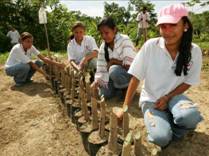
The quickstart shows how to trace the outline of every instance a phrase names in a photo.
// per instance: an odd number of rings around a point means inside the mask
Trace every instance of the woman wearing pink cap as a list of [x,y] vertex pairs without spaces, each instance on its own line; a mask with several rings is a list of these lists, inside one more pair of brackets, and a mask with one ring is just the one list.
[[160,31],[161,37],[148,40],[143,46],[135,58],[128,72],[132,75],[132,76],[123,106],[123,110],[117,114],[120,119],[125,111],[127,111],[139,82],[143,80],[144,82],[141,93],[140,100],[140,104],[144,115],[144,119],[148,134],[148,140],[162,147],[166,146],[174,139],[178,139],[184,136],[188,131],[196,129],[197,124],[203,119],[193,102],[183,94],[187,90],[193,85],[197,85],[200,80],[200,76],[202,61],[202,54],[200,49],[196,44],[192,43],[192,36],[193,30],[192,25],[188,18],[188,11],[184,6],[180,4],[171,5],[162,9],[159,15],[157,25]]

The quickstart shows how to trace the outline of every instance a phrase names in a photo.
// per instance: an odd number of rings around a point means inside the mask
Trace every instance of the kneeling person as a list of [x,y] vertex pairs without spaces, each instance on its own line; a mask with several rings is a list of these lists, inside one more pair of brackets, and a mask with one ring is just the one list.
[[[40,53],[33,45],[33,37],[30,33],[26,32],[23,32],[20,37],[20,43],[15,45],[12,49],[6,62],[5,67],[6,75],[14,77],[14,80],[16,84],[16,86],[21,86],[27,83],[32,81],[31,79],[35,72],[36,71],[40,72],[42,74],[48,79],[48,76],[40,67],[43,65],[42,61],[45,63],[49,64],[53,64],[58,66],[59,67],[64,68],[64,65],[60,63],[55,62],[44,56],[40,54]],[[33,55],[37,56],[37,57],[43,61],[38,60],[34,63],[31,59]]]

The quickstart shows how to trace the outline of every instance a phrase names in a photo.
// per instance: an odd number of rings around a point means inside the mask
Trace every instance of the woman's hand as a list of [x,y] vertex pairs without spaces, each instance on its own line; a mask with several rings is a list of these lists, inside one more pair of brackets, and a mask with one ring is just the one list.
[[169,100],[169,99],[166,95],[157,100],[157,102],[155,104],[155,108],[159,110],[165,110],[167,108],[167,104]]
[[107,64],[107,68],[109,71],[110,66],[115,65],[122,65],[122,61],[112,58],[112,60],[111,58]]
[[122,121],[124,112],[123,109],[119,109],[116,113],[116,115],[119,121]]

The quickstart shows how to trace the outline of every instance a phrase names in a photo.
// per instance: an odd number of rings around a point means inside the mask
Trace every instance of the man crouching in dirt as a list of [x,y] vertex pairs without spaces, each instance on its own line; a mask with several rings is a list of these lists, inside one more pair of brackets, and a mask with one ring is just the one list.
[[[33,45],[33,37],[30,33],[26,32],[23,32],[20,37],[20,43],[15,45],[11,50],[8,58],[5,65],[5,70],[7,75],[10,76],[14,77],[15,85],[16,87],[32,82],[31,78],[34,74],[36,70],[37,71],[45,76],[46,80],[50,77],[40,68],[43,64],[43,62],[48,64],[52,64],[56,65],[61,68],[64,68],[64,65],[57,62],[53,61],[46,57],[40,54],[40,53]],[[38,58],[42,60],[43,61],[37,60],[34,63],[30,58],[34,55],[38,57]]]

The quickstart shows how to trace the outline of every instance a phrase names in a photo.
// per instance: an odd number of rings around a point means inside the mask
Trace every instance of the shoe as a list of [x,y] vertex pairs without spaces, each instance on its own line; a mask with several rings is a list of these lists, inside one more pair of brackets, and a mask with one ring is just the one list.
[[17,83],[13,86],[18,87],[20,87],[24,85],[24,83]]

